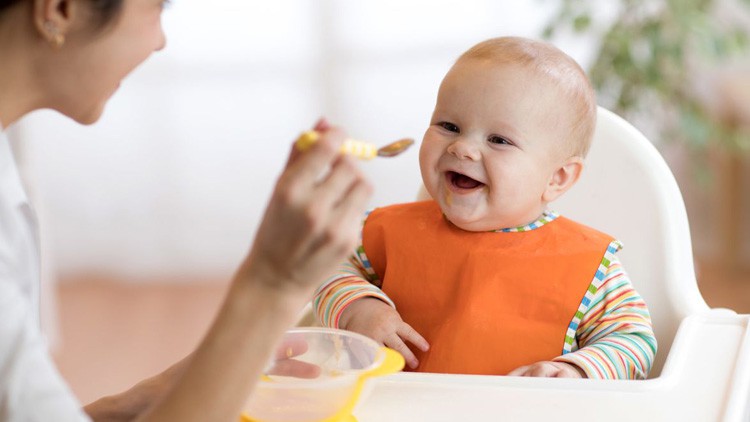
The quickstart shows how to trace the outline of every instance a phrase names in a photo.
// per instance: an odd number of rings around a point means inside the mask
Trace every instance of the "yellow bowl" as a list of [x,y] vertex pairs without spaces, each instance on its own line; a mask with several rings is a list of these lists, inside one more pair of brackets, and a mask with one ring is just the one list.
[[289,331],[285,334],[281,350],[274,359],[267,372],[260,381],[246,404],[242,420],[249,422],[329,422],[351,420],[351,413],[361,394],[366,380],[371,377],[389,374],[400,371],[404,365],[404,359],[399,353],[381,346],[371,339],[359,334],[342,330],[325,328],[297,328]]

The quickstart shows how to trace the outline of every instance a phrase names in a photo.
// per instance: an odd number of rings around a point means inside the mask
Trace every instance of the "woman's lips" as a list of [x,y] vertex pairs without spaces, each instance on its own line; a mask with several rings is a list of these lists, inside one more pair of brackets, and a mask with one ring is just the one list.
[[484,184],[470,177],[460,173],[452,171],[448,171],[446,174],[446,178],[448,183],[452,190],[459,192],[464,192],[473,190],[484,186]]

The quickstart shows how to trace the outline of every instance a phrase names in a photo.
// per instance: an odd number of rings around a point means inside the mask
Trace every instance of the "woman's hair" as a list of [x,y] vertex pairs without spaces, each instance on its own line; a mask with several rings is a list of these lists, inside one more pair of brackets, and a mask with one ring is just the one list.
[[[92,22],[95,28],[99,29],[104,28],[107,24],[111,23],[120,12],[124,0],[88,0],[91,5],[91,9],[94,13],[95,22]],[[0,0],[0,15],[2,15],[8,8],[23,1],[32,1],[30,0]]]

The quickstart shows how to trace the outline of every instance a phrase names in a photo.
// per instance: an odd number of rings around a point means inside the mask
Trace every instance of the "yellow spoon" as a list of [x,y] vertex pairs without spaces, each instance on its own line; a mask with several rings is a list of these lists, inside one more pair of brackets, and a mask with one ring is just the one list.
[[[346,139],[341,147],[341,153],[350,155],[360,159],[367,160],[373,159],[377,156],[386,157],[392,157],[397,155],[409,148],[415,141],[409,138],[404,138],[379,148],[368,142],[351,139]],[[319,139],[319,134],[315,131],[307,131],[302,133],[296,142],[297,148],[302,151],[307,149]]]

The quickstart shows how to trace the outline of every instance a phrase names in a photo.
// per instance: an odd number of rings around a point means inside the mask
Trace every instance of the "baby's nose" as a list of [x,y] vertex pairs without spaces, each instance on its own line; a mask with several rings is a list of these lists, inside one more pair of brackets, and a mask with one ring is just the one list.
[[458,138],[448,147],[447,152],[459,159],[464,160],[478,160],[480,156],[478,147],[475,143],[468,139],[464,138]]

